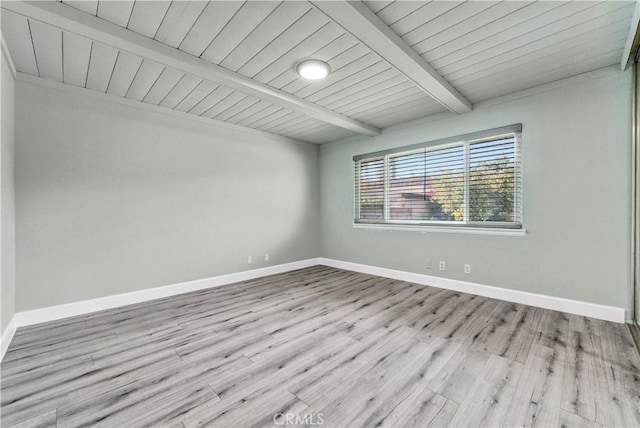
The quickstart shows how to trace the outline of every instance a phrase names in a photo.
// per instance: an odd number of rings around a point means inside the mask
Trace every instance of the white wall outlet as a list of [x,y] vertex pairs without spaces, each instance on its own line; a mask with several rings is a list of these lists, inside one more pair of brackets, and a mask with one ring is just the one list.
[[269,261],[270,260],[270,256],[269,253],[265,253],[264,255],[264,259],[265,261]]
[[426,270],[427,269],[432,269],[432,261],[429,259],[427,259],[425,263]]
[[470,274],[471,272],[471,265],[469,264],[465,264],[464,267],[464,273],[466,274]]
[[247,262],[248,264],[252,264],[253,262],[253,258],[250,254],[247,258]]
[[445,261],[440,261],[439,264],[439,270],[445,271],[444,270],[446,269],[446,265]]

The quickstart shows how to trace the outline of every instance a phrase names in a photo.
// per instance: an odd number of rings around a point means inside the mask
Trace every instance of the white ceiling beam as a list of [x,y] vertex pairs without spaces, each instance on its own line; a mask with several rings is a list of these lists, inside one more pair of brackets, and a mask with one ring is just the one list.
[[454,113],[463,113],[471,111],[472,107],[471,103],[452,86],[399,36],[361,1],[311,1],[314,5],[368,47],[388,62],[430,96]]
[[629,30],[621,62],[621,70],[624,71],[634,62],[640,45],[640,34],[639,30],[640,20],[640,2],[636,0]]
[[304,100],[252,79],[241,75],[177,49],[168,46],[144,36],[56,1],[1,1],[1,7],[24,16],[113,47],[201,78],[259,98],[306,115],[323,122],[358,133],[374,136],[381,134],[379,129],[359,121]]

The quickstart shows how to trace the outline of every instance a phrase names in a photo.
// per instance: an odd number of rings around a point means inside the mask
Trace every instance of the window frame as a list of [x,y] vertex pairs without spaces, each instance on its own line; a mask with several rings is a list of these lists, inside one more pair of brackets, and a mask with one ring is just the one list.
[[[354,156],[354,210],[353,225],[357,227],[412,229],[442,228],[449,230],[457,229],[494,230],[524,231],[523,221],[522,200],[523,195],[522,186],[523,167],[521,158],[522,124],[516,124],[507,126],[471,133],[365,154]],[[464,187],[463,192],[464,216],[462,221],[428,220],[392,220],[390,215],[389,190],[389,158],[425,151],[432,151],[463,146],[464,158]],[[513,208],[514,222],[494,221],[469,221],[470,187],[470,148],[471,144],[487,141],[491,141],[510,136],[514,137],[514,195]],[[383,159],[383,219],[379,220],[371,219],[360,219],[360,213],[361,173],[360,166],[363,161],[375,161]]]

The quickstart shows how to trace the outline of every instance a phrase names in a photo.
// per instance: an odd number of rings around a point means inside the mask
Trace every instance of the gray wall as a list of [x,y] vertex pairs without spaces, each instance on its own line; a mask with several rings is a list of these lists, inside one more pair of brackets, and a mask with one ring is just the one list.
[[[320,155],[321,197],[321,253],[323,257],[473,282],[488,285],[626,308],[630,307],[628,292],[630,276],[630,74],[612,68],[475,106],[473,112],[455,117],[446,115],[437,120],[418,122],[411,126],[388,130],[376,138],[358,137],[321,146]],[[528,232],[526,236],[506,236],[437,232],[422,233],[413,231],[365,230],[352,227],[353,205],[353,155],[507,125],[521,122],[523,126],[524,225]],[[447,261],[447,271],[441,272],[435,268],[439,260]],[[434,269],[426,270],[424,261],[428,258],[434,260]],[[472,264],[472,274],[464,275],[464,263]]]
[[[75,93],[16,82],[16,195],[17,285],[16,310],[21,311],[132,291],[316,257],[319,251],[318,232],[318,146],[220,130],[195,122]],[[247,264],[247,255],[254,255],[254,264]],[[265,251],[271,254],[270,262],[263,261]]]
[[[475,106],[474,112],[459,116],[448,115],[390,129],[377,138],[359,137],[322,146],[318,162],[318,147],[214,129],[201,124],[65,91],[16,82],[16,140],[17,280],[16,310],[27,310],[320,256],[585,301],[629,308],[630,230],[629,226],[630,76],[612,68]],[[524,216],[527,236],[476,235],[460,233],[365,230],[352,228],[352,155],[510,124],[523,122]],[[447,260],[447,271],[425,270],[424,259]],[[464,262],[472,264],[472,275],[461,273]],[[271,262],[263,262],[264,251],[271,253]],[[253,254],[255,263],[248,266],[246,257]],[[6,303],[3,271],[3,312]]]
[[13,78],[6,63],[4,55],[1,55],[1,108],[0,112],[1,120],[0,174],[1,183],[0,188],[0,262],[1,334],[5,331],[15,311],[15,236],[14,231],[15,217],[14,194],[14,113],[15,99]]

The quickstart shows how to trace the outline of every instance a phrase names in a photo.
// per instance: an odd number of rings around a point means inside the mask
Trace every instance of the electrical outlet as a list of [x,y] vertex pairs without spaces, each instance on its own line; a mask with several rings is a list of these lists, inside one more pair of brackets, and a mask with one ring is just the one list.
[[248,264],[252,264],[253,262],[253,258],[250,254],[247,258],[247,262]]
[[439,270],[445,271],[444,270],[446,269],[446,265],[445,261],[440,261],[439,264]]
[[432,261],[429,259],[427,259],[425,265],[426,269],[432,269]]
[[265,253],[264,258],[265,261],[269,261],[270,260],[270,256],[269,253]]
[[469,264],[465,264],[464,267],[464,273],[466,274],[470,274],[471,272],[471,265]]

